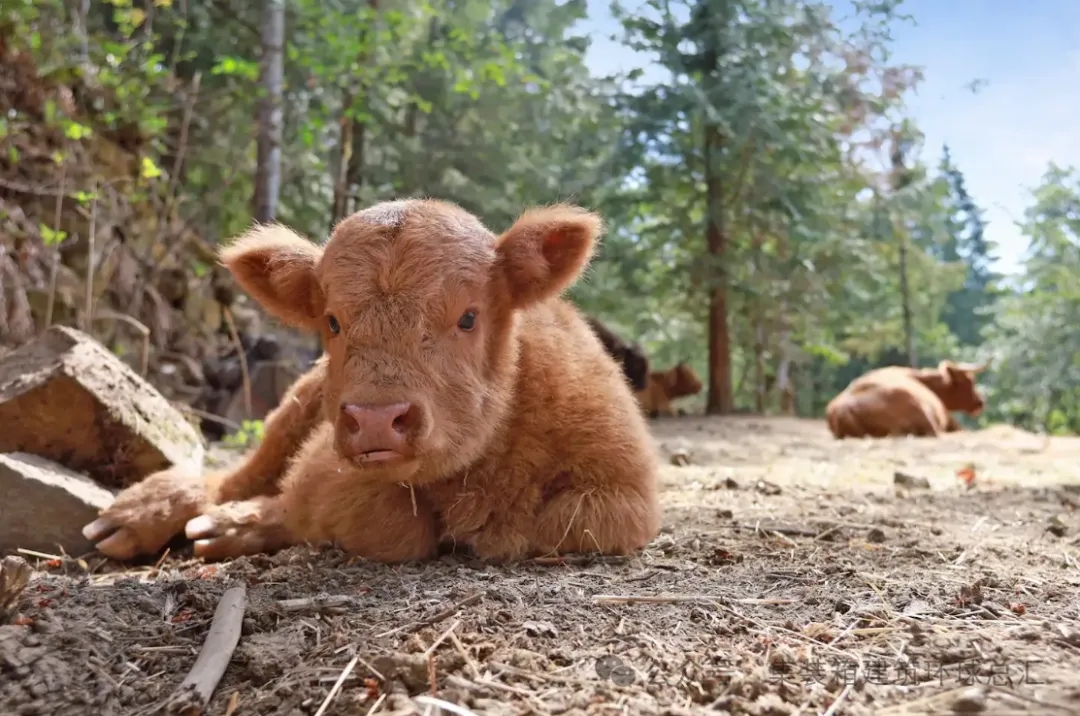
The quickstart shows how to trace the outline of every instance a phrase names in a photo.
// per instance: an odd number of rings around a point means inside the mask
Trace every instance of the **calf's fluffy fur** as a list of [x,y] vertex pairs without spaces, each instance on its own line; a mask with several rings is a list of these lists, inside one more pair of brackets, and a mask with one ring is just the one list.
[[[299,543],[333,544],[365,558],[390,562],[430,558],[441,541],[469,547],[481,559],[502,560],[569,552],[629,553],[645,546],[659,530],[655,456],[645,420],[620,369],[574,307],[559,296],[586,268],[602,231],[602,220],[581,208],[564,205],[528,210],[503,234],[495,237],[476,217],[454,205],[431,199],[381,203],[342,220],[323,249],[279,225],[257,226],[222,251],[222,260],[244,289],[282,322],[321,334],[326,353],[265,420],[265,439],[236,469],[202,478],[164,470],[128,488],[83,531],[102,553],[121,560],[157,551],[182,530],[195,542],[195,554],[214,559],[268,551]],[[393,414],[393,449],[364,432],[379,417]]]

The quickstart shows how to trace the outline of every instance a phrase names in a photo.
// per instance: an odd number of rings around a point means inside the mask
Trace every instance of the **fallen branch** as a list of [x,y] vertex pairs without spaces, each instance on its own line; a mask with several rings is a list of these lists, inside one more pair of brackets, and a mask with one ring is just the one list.
[[314,716],[322,716],[340,691],[345,681],[349,676],[355,667],[359,659],[359,656],[354,656],[350,662],[345,667],[332,687],[331,690]]
[[732,599],[717,595],[594,595],[593,603],[599,605],[620,605],[642,603],[660,604],[704,602],[715,603],[729,603],[763,605],[784,605],[796,603],[795,599],[764,599],[754,598]]
[[59,238],[60,229],[67,167],[66,162],[61,162],[60,192],[56,195],[55,216],[53,230],[55,232],[52,259],[49,282],[49,290],[44,323],[47,329],[52,325],[58,278],[61,261],[59,246],[62,242]]
[[9,556],[0,561],[0,625],[6,624],[14,614],[19,597],[27,585],[32,574],[32,569],[26,561],[20,557],[14,556]]
[[247,356],[241,341],[233,319],[232,314],[228,307],[222,306],[223,316],[226,322],[239,359],[239,364],[241,369],[242,385],[245,409],[245,419],[251,419],[252,415],[252,392],[250,379],[247,362]]
[[432,706],[462,716],[477,716],[474,712],[462,706],[437,698],[430,696],[418,695],[413,700],[425,706]]
[[276,604],[278,608],[287,613],[318,612],[343,613],[356,602],[356,598],[346,595],[323,595],[313,597],[278,600]]
[[94,316],[94,321],[105,320],[111,320],[123,322],[138,331],[142,337],[143,342],[140,359],[140,372],[143,377],[146,377],[148,370],[150,340],[151,332],[149,328],[136,319],[129,315],[116,312],[109,309],[100,309],[98,315]]
[[376,638],[393,635],[401,632],[410,633],[417,631],[425,627],[433,625],[446,619],[454,615],[459,610],[464,607],[469,606],[478,602],[483,598],[485,592],[479,592],[463,599],[452,606],[426,619],[379,634]]
[[197,716],[203,712],[228,665],[239,640],[246,606],[246,588],[242,585],[226,590],[216,609],[207,637],[192,669],[165,705],[167,713]]

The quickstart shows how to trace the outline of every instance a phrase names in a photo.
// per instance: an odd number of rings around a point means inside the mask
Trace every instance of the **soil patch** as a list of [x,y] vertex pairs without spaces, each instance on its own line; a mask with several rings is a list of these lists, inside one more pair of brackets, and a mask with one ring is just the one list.
[[932,440],[833,441],[820,421],[739,417],[718,419],[682,418],[657,421],[653,430],[665,462],[663,485],[666,516],[664,531],[639,557],[489,566],[451,555],[429,564],[393,567],[364,563],[337,552],[300,549],[213,565],[187,559],[181,546],[154,565],[123,568],[95,557],[35,560],[36,573],[20,604],[21,622],[0,629],[0,700],[12,714],[149,714],[158,711],[195,662],[218,601],[230,584],[247,584],[248,602],[240,642],[207,713],[315,715],[345,671],[345,679],[323,714],[440,713],[422,700],[431,695],[481,714],[753,714],[1080,713],[1080,526],[1079,439],[1045,438],[999,427]]

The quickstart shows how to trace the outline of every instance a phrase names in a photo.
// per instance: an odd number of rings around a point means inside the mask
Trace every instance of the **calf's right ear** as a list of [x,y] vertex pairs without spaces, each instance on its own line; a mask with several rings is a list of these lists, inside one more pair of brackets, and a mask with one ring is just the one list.
[[242,288],[270,313],[285,323],[294,327],[313,330],[318,326],[324,311],[325,300],[314,271],[322,252],[321,248],[280,224],[254,226],[220,251],[220,259],[236,279]]
[[576,206],[566,204],[526,210],[498,240],[496,248],[499,268],[503,274],[515,308],[520,308],[556,296],[575,282],[591,259],[604,228],[602,219],[598,215]]

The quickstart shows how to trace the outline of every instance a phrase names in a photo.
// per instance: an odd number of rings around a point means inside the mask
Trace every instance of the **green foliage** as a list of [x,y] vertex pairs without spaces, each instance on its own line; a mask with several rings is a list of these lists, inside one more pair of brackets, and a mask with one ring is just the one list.
[[1026,428],[1044,430],[1051,433],[1080,432],[1080,286],[1075,278],[1080,270],[1080,176],[1075,169],[1064,169],[1051,165],[1033,194],[1034,202],[1025,213],[1023,231],[1031,243],[1023,277],[998,300],[988,335],[987,352],[995,357],[990,405],[985,419],[1011,422]]
[[241,449],[252,447],[260,443],[264,437],[264,425],[262,420],[246,420],[242,422],[240,429],[232,433],[226,434],[222,440],[223,444],[230,448]]
[[[658,369],[687,359],[703,378],[709,373],[709,316],[713,290],[721,286],[726,300],[735,405],[750,409],[781,373],[793,375],[799,413],[815,416],[845,383],[868,368],[907,360],[899,263],[904,248],[916,354],[922,364],[994,354],[998,359],[988,381],[991,404],[983,420],[1007,420],[1056,432],[1080,430],[1080,331],[1080,291],[1070,279],[1080,268],[1080,184],[1074,172],[1053,168],[1036,194],[1025,224],[1033,252],[1015,287],[995,275],[981,211],[947,150],[933,169],[913,159],[922,139],[903,105],[922,73],[888,59],[901,2],[854,3],[855,21],[840,21],[832,4],[799,0],[655,0],[615,7],[627,46],[651,53],[663,73],[649,85],[637,69],[609,79],[590,74],[584,59],[589,40],[574,34],[588,7],[582,0],[379,0],[294,0],[287,8],[280,206],[277,218],[316,239],[326,236],[338,192],[347,212],[382,199],[428,194],[455,201],[501,231],[528,205],[569,199],[601,211],[609,226],[596,261],[570,298],[646,349]],[[76,88],[74,104],[47,98],[40,117],[14,113],[0,118],[0,156],[12,167],[25,159],[10,139],[40,123],[66,142],[52,156],[63,162],[91,143],[137,137],[139,182],[124,190],[153,195],[168,184],[181,187],[176,205],[190,226],[216,241],[245,230],[251,221],[261,57],[261,4],[115,0],[92,4],[87,18],[61,0],[11,0],[0,14],[0,29],[15,50],[30,52],[42,79]],[[890,141],[908,149],[902,172],[890,177]],[[49,215],[36,217],[47,244],[65,239]],[[238,444],[262,437],[254,422],[229,439]],[[720,227],[723,251],[709,250],[708,221]],[[69,196],[87,206],[91,187],[74,187]],[[204,276],[209,267],[191,258],[191,273]],[[776,410],[776,395],[760,407]]]

